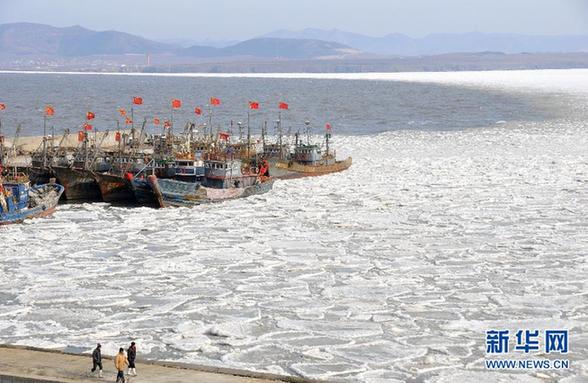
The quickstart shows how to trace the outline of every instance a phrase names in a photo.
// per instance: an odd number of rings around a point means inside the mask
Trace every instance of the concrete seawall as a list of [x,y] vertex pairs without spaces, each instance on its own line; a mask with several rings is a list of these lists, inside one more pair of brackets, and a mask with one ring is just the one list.
[[[82,354],[72,354],[59,351],[28,347],[5,345],[0,345],[0,383],[67,383],[80,382],[87,383],[101,381],[115,381],[116,373],[111,357],[103,356],[103,379],[99,379],[96,375],[90,373],[92,362],[90,355]],[[278,382],[301,383],[314,383],[319,381],[290,376],[282,376],[273,374],[253,372],[242,370],[170,362],[150,361],[139,360],[136,364],[138,376],[129,378],[126,382],[156,383],[204,382],[217,383],[261,383]]]

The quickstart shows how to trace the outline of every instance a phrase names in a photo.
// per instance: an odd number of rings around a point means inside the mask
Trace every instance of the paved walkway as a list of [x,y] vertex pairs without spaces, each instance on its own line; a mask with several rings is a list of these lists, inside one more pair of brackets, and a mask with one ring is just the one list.
[[[114,382],[116,375],[112,359],[103,357],[104,376],[102,380],[90,374],[91,362],[91,356],[68,354],[54,351],[8,346],[0,346],[0,376],[25,378],[31,381],[72,382],[94,383],[101,382]],[[137,377],[132,377],[126,381],[132,383],[178,383],[182,382],[233,383],[302,382],[307,381],[294,377],[283,377],[263,374],[251,373],[245,371],[204,367],[157,362],[149,363],[137,363]]]

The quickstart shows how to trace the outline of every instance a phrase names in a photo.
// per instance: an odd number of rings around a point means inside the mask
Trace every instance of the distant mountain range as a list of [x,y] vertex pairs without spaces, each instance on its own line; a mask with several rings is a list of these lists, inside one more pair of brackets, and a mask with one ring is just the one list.
[[534,36],[515,34],[482,33],[477,32],[458,34],[431,34],[422,38],[414,38],[401,34],[391,34],[381,37],[374,37],[335,29],[327,30],[309,28],[299,31],[281,30],[266,34],[260,37],[308,39],[313,39],[336,42],[347,45],[362,51],[382,55],[432,55],[450,53],[498,52],[507,53],[527,53],[588,52],[588,36],[580,35],[545,36]]
[[95,55],[113,55],[133,53],[159,53],[174,50],[174,46],[156,42],[137,36],[121,32],[113,31],[96,32],[79,26],[60,28],[40,24],[24,23],[0,24],[0,54],[35,55],[78,56]]
[[40,24],[24,23],[0,24],[0,54],[23,55],[44,55],[66,57],[80,57],[94,55],[157,54],[164,53],[184,57],[204,58],[211,57],[217,58],[228,57],[248,57],[294,59],[339,58],[360,53],[359,51],[348,46],[338,43],[313,39],[281,38],[271,38],[267,37],[248,40],[225,47],[202,46],[196,45],[190,47],[154,41],[126,33],[114,31],[97,32],[78,26],[60,28]]
[[278,38],[257,38],[255,39],[247,40],[234,45],[222,48],[216,48],[204,46],[195,46],[183,49],[180,54],[184,56],[199,57],[203,58],[208,57],[229,57],[250,56],[262,58],[282,58],[291,59],[328,58],[340,58],[351,55],[360,54],[361,52],[348,46],[339,43],[324,41],[313,39],[300,39],[290,38],[286,39]]
[[166,54],[183,58],[217,58],[238,57],[296,59],[367,57],[374,54],[384,56],[406,56],[433,55],[460,52],[544,53],[549,52],[588,52],[588,36],[532,36],[513,34],[472,33],[458,34],[432,34],[422,38],[413,38],[400,34],[391,34],[381,37],[374,37],[339,30],[305,29],[300,31],[280,30],[241,42],[208,41],[211,43],[190,44],[195,40],[178,39],[159,42],[119,31],[94,31],[78,26],[60,28],[46,25],[29,23],[0,24],[0,55],[43,55],[65,57],[81,57],[95,55]]

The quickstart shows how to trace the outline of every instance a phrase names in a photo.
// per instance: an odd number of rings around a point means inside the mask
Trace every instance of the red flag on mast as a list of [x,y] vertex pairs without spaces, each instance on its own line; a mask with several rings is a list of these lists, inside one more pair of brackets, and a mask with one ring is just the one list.
[[259,109],[259,102],[251,101],[249,101],[249,107],[251,110],[255,110]]
[[199,107],[195,107],[194,111],[196,115],[201,115],[202,113],[202,109]]
[[79,131],[78,134],[78,141],[80,142],[84,141],[85,137],[85,132],[83,131]]
[[180,109],[181,107],[181,100],[177,99],[172,99],[171,104],[172,108],[175,109]]
[[53,107],[54,106],[48,105],[45,108],[45,116],[53,116],[55,113],[55,111]]
[[123,108],[119,108],[118,111],[120,115],[124,117],[125,115],[126,117],[126,110]]
[[155,125],[159,125],[160,123],[160,119],[158,118],[154,118],[153,120],[153,124]]
[[88,112],[87,112],[86,116],[87,120],[91,120],[95,118],[95,113],[94,113],[90,111]]
[[116,132],[115,135],[115,140],[116,142],[120,142],[121,140],[121,134],[120,132]]
[[279,102],[279,109],[289,110],[287,109],[289,109],[289,105],[287,103],[283,102]]
[[326,123],[325,128],[327,131],[331,131],[332,129],[332,125],[330,123]]
[[143,100],[142,97],[136,97],[138,96],[134,97],[133,98],[133,104],[137,105],[141,105],[143,104]]
[[210,104],[213,105],[217,106],[221,104],[221,100],[215,97],[211,97],[210,100]]
[[87,123],[86,122],[83,126],[84,130],[87,131],[91,131],[93,128],[93,126]]
[[4,103],[0,103],[0,110],[4,110],[6,109],[6,105]]

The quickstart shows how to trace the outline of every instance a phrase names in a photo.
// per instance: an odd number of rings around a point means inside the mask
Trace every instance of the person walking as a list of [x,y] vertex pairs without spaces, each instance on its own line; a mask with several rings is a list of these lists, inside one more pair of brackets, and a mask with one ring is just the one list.
[[103,370],[101,355],[101,345],[102,344],[98,343],[92,354],[92,358],[93,366],[91,370],[92,373],[94,373],[98,367],[98,374],[99,378],[103,378],[103,374],[102,370]]
[[116,356],[114,360],[114,364],[116,369],[117,369],[117,375],[116,382],[119,383],[125,383],[124,370],[128,364],[128,361],[126,356],[125,355],[124,350],[122,347],[119,349],[119,353]]
[[127,351],[128,363],[129,370],[128,374],[133,376],[137,376],[135,363],[136,355],[136,347],[135,342],[131,342],[131,344]]

